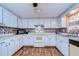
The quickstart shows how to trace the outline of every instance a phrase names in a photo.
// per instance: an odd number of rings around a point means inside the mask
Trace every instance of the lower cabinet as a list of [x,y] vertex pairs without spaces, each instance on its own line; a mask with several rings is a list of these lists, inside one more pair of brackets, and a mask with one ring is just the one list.
[[[13,54],[20,48],[24,45],[38,45],[39,47],[42,46],[55,46],[59,49],[62,54],[66,56],[70,54],[68,54],[69,50],[69,42],[67,37],[62,36],[58,35],[59,36],[55,36],[51,35],[53,36],[48,35],[44,37],[43,36],[43,41],[41,41],[41,39],[37,37],[39,39],[35,39],[37,38],[33,36],[27,36],[21,35],[23,36],[18,36],[18,39],[17,36],[14,36],[6,38],[0,38],[2,41],[0,41],[0,56],[9,56]],[[40,44],[37,42],[40,41]]]
[[28,44],[32,46],[33,44],[34,46],[34,41],[35,37],[33,36],[29,36],[27,37],[28,41]]
[[15,53],[19,48],[19,41],[16,36],[14,39],[14,52],[12,53]]
[[45,36],[44,40],[45,38],[45,45],[48,46],[56,46],[56,36],[54,35],[55,36],[51,35],[52,36],[48,35],[50,36]]
[[2,42],[0,42],[0,56],[6,56],[7,54],[7,48],[6,44],[8,44],[4,41]]
[[23,38],[20,38],[19,41],[19,47],[20,49],[23,45]]
[[44,36],[44,40],[45,46],[50,46],[50,38],[48,36]]
[[68,38],[63,36],[58,36],[58,37],[56,41],[57,43],[57,47],[59,50],[63,55],[68,56],[69,54],[69,45]]
[[17,43],[18,43],[16,38],[15,37],[11,37],[8,39],[7,48],[7,55],[9,56],[13,54],[17,49],[17,45],[18,47]]
[[23,39],[23,45],[26,46],[30,44],[28,43],[29,41],[26,35]]
[[[1,38],[4,40],[0,41],[0,56],[10,56],[14,54],[19,48],[19,40],[15,37],[10,37],[6,38]],[[21,41],[20,40],[20,42],[21,42]]]
[[66,56],[70,55],[69,54],[69,50],[68,52],[69,48],[69,47],[68,43],[63,43],[62,46],[62,53]]

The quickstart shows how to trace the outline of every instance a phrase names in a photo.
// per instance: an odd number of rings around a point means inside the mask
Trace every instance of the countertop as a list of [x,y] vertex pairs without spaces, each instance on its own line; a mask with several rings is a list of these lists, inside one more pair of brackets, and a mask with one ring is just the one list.
[[13,34],[0,34],[0,40],[2,40],[2,38],[14,37],[19,38],[25,36],[30,36],[35,35],[33,36],[39,35],[43,36],[56,35],[60,36],[67,37],[70,39],[74,40],[79,41],[79,36],[71,36],[67,34],[69,33],[61,33],[57,34],[53,33],[30,33],[28,34],[21,34],[17,35]]
[[67,37],[72,40],[79,41],[79,36],[74,36],[70,35],[67,33],[59,33],[61,34],[56,34],[58,35]]

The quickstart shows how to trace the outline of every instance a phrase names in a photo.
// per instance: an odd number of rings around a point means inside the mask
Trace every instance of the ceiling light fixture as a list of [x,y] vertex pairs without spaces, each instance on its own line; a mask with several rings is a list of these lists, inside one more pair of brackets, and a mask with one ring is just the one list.
[[37,7],[38,5],[38,3],[33,3],[33,7]]

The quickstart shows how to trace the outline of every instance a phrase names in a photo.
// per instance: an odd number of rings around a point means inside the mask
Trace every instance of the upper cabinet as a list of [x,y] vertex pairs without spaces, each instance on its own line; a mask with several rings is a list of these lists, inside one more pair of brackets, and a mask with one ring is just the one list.
[[37,19],[28,19],[28,28],[34,28],[36,27],[34,26],[39,24],[39,20]]
[[28,21],[29,20],[25,19],[18,18],[18,28],[28,28]]
[[0,7],[0,24],[2,24],[2,7]]
[[18,25],[17,27],[19,28],[22,28],[22,23],[23,25],[22,20],[21,18],[18,18],[18,23],[17,21]]
[[67,27],[67,17],[65,16],[64,15],[61,19],[61,26],[63,27]]
[[53,28],[60,28],[61,25],[59,24],[61,24],[60,19],[51,19],[50,22],[50,27]]
[[[18,28],[35,28],[35,25],[39,25],[40,24],[44,25],[44,28],[53,28],[57,27],[56,22],[56,20],[53,21],[52,19],[23,19],[18,18]],[[51,21],[52,20],[52,23]]]
[[3,23],[5,26],[12,27],[17,27],[17,17],[13,14],[5,9],[3,9]]
[[51,22],[50,24],[51,20],[49,19],[44,19],[39,21],[41,22],[40,23],[44,25],[45,28],[51,28]]
[[35,25],[40,25],[38,24],[44,25],[44,28],[50,28],[50,20],[48,19],[29,19],[28,22],[28,28],[35,28],[34,24]]

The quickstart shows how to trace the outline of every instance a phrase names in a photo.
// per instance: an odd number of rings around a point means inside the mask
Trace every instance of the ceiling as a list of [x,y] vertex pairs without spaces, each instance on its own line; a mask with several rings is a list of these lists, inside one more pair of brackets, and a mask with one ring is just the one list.
[[60,15],[74,4],[70,3],[38,3],[38,5],[37,9],[41,11],[39,12],[38,13],[34,11],[34,6],[33,8],[32,3],[1,3],[0,5],[12,12],[19,16],[23,18],[38,18],[36,17],[44,18],[48,17],[46,18],[51,17],[58,17]]

